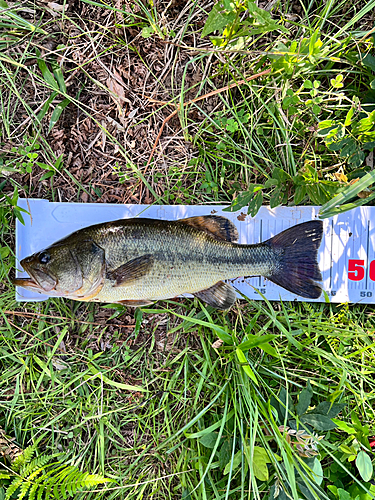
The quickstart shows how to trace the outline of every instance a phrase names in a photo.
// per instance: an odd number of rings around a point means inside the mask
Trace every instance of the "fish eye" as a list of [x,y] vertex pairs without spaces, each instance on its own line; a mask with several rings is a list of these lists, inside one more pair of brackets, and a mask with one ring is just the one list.
[[49,253],[47,252],[42,252],[39,256],[39,262],[43,264],[47,264],[50,260],[51,257]]

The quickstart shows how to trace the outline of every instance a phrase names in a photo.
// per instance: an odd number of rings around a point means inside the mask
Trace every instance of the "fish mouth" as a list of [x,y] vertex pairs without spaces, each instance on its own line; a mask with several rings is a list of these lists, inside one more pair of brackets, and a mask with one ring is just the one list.
[[28,258],[21,260],[21,264],[24,270],[28,273],[30,277],[26,278],[15,278],[12,282],[15,286],[19,286],[28,289],[42,293],[50,292],[54,290],[57,284],[57,280],[48,274],[40,270],[29,265]]
[[13,285],[16,286],[22,287],[28,289],[36,290],[40,291],[44,291],[36,281],[32,278],[16,278],[12,280]]

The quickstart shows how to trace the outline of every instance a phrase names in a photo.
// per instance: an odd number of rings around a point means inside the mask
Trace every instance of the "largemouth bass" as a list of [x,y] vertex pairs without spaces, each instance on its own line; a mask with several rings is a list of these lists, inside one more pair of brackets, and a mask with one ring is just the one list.
[[120,220],[90,226],[75,232],[45,249],[22,260],[21,265],[31,278],[15,279],[13,284],[52,296],[66,297],[75,300],[125,304],[134,306],[151,304],[155,301],[190,293],[218,309],[229,309],[236,300],[236,293],[232,286],[222,281],[244,276],[263,276],[286,289],[303,297],[314,299],[321,295],[321,287],[314,281],[322,279],[317,260],[317,254],[322,238],[322,222],[314,220],[294,226],[259,244],[251,245],[237,244],[238,233],[234,224],[224,217],[209,215],[171,221],[137,218]]

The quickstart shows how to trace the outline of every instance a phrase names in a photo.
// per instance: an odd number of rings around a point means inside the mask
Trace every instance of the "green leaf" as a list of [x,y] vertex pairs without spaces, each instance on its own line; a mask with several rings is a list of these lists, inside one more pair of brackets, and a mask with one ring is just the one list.
[[352,500],[350,493],[345,490],[341,488],[338,488],[337,491],[339,500]]
[[329,211],[325,212],[323,216],[320,216],[320,218],[325,218],[334,216],[340,213],[351,210],[359,206],[366,205],[375,198],[375,193],[373,193],[373,194],[366,198],[357,200],[357,201],[350,203],[345,204],[334,208]]
[[63,111],[71,101],[67,98],[57,105],[54,110],[51,117],[48,130],[48,133],[50,133],[52,129],[55,125],[60,117]]
[[248,214],[250,214],[253,218],[257,214],[261,207],[263,202],[263,195],[262,191],[258,191],[251,201],[250,202],[248,206]]
[[313,394],[312,388],[309,380],[307,386],[307,387],[301,391],[299,398],[298,403],[296,406],[296,411],[297,415],[301,416],[302,415],[306,412],[310,404]]
[[247,336],[247,340],[243,341],[238,347],[241,351],[246,351],[255,347],[257,347],[270,341],[277,337],[277,335],[270,334],[264,335],[252,335],[248,334]]
[[59,90],[59,88],[58,84],[53,75],[48,68],[46,62],[42,59],[39,57],[40,53],[39,50],[37,53],[38,57],[37,61],[39,68],[46,83],[53,89],[57,91]]
[[59,64],[55,63],[51,63],[52,69],[53,69],[53,73],[59,85],[61,92],[66,93],[66,86],[62,71],[62,70]]
[[368,68],[375,72],[375,57],[370,54],[367,54],[362,60],[362,64]]
[[341,148],[340,155],[338,155],[342,158],[347,157],[353,154],[357,149],[357,144],[353,138],[349,137],[342,140],[335,144],[339,147],[337,149],[330,147],[329,148],[329,149],[334,150],[340,150]]
[[299,185],[301,186],[296,186],[295,189],[294,201],[295,205],[299,205],[302,202],[306,195],[306,186],[304,185]]
[[254,194],[261,190],[263,187],[262,185],[254,184],[249,184],[248,190],[239,194],[233,201],[230,207],[226,207],[223,211],[229,211],[231,212],[240,210],[244,207],[249,205],[254,196]]
[[89,376],[84,377],[86,378],[90,378],[91,381],[94,378],[99,378],[105,383],[111,386],[127,391],[134,391],[143,392],[147,391],[143,388],[139,386],[134,386],[113,381],[110,379],[100,371],[93,365],[89,363],[88,364],[88,368],[90,372],[96,376],[97,377]]
[[353,412],[352,411],[351,417],[353,425],[355,428],[367,436],[369,435],[369,430],[368,425],[363,426],[357,414]]
[[346,404],[342,403],[332,403],[328,401],[325,401],[318,404],[311,413],[314,414],[320,414],[325,415],[332,419],[333,418],[337,416],[346,406]]
[[242,460],[242,450],[240,450],[234,455],[233,460],[234,461],[231,460],[227,463],[222,474],[227,475],[230,471],[232,467],[232,471],[233,470],[237,469],[240,464]]
[[[280,390],[279,396],[280,404],[272,395],[271,400],[271,405],[277,410],[278,414],[278,418],[280,423],[284,423],[285,419],[286,411],[286,406],[288,406],[288,412],[293,413],[295,412],[293,402],[290,396],[283,387]],[[287,420],[292,416],[288,415]]]
[[48,111],[50,106],[50,105],[55,98],[58,94],[58,92],[54,91],[56,92],[52,92],[52,93],[48,99],[46,100],[37,116],[37,121],[40,123]]
[[209,14],[201,35],[202,38],[211,33],[217,30],[222,32],[223,29],[229,24],[233,22],[236,18],[235,12],[225,11],[221,6],[221,2],[218,2],[213,8]]
[[312,425],[315,429],[324,431],[331,430],[335,428],[336,428],[336,424],[328,417],[324,415],[316,414],[306,414],[308,415],[303,415],[301,418],[301,422],[306,423]]
[[218,433],[216,432],[211,432],[202,436],[199,440],[200,443],[207,448],[211,448],[210,449],[214,448],[215,445],[217,441],[218,435]]
[[148,38],[150,37],[156,32],[154,27],[152,26],[146,26],[148,27],[143,27],[141,32],[141,36],[144,38]]
[[248,361],[245,355],[241,349],[237,348],[236,347],[236,352],[238,359],[241,364],[244,371],[249,377],[256,385],[259,385],[258,381],[253,371],[250,367],[248,363]]
[[41,176],[40,181],[49,179],[49,178],[53,177],[54,173],[55,172],[49,171],[42,175],[42,178]]
[[271,462],[265,449],[258,446],[254,446],[253,463],[253,470],[255,477],[261,481],[268,481],[269,477],[269,473],[267,463],[271,463]]
[[371,115],[367,117],[360,120],[357,124],[352,127],[352,133],[356,135],[362,132],[365,132],[370,131],[373,126],[373,120]]
[[309,54],[310,56],[314,55],[316,51],[317,41],[319,37],[319,30],[316,30],[311,37],[309,43]]
[[226,439],[223,443],[218,454],[219,462],[219,466],[221,470],[228,464],[229,460],[230,460],[232,447],[233,444],[231,439]]
[[351,455],[354,453],[356,453],[356,450],[352,447],[347,446],[343,444],[339,446],[339,448],[342,452],[346,454]]
[[319,485],[322,483],[324,476],[322,467],[320,461],[316,458],[314,459],[314,463],[312,469],[312,470],[314,474],[314,478],[317,484]]
[[250,14],[254,19],[253,25],[256,29],[252,30],[252,34],[264,33],[270,31],[279,30],[285,33],[289,32],[286,28],[272,19],[271,14],[267,11],[258,7],[254,2],[248,0],[247,6]]
[[17,207],[14,207],[13,210],[14,214],[19,221],[24,225],[25,225],[24,219],[22,215],[21,211],[25,212],[26,211]]
[[[365,159],[365,153],[362,151],[356,151],[353,155],[348,158],[348,164],[349,164],[355,168],[359,168],[363,163]],[[366,200],[369,201],[369,199]]]
[[229,120],[228,118],[226,125],[226,129],[230,132],[234,133],[235,132],[239,129],[239,125],[237,121],[235,119],[231,118]]
[[375,182],[375,171],[373,171],[368,173],[364,176],[358,181],[352,185],[347,186],[342,192],[337,195],[331,200],[322,206],[319,214],[320,218],[324,218],[328,216],[327,214],[333,209],[352,199],[352,198]]
[[352,119],[354,112],[354,107],[351,107],[351,108],[348,112],[345,119],[344,126],[347,127],[352,123]]
[[283,203],[285,193],[281,187],[276,189],[275,189],[270,199],[270,207],[271,209],[275,208]]
[[373,467],[372,462],[369,456],[366,452],[362,451],[360,451],[357,456],[355,463],[361,476],[363,481],[368,482],[372,478],[373,472]]
[[10,253],[10,248],[6,246],[4,247],[0,247],[0,259],[5,259]]
[[321,107],[319,105],[315,104],[314,104],[312,108],[313,113],[317,115],[318,114],[321,112]]

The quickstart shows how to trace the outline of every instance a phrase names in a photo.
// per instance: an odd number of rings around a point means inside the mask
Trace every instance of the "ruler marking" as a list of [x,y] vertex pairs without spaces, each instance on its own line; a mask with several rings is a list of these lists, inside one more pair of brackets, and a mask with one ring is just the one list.
[[365,290],[367,290],[368,286],[369,268],[369,228],[370,222],[368,219],[367,224],[367,240],[366,259],[365,263],[366,267],[366,275]]
[[[263,232],[263,221],[261,218],[260,223],[260,243],[263,242],[263,236],[262,238]],[[258,285],[259,289],[261,286],[261,276],[259,276],[258,281],[259,282]]]
[[333,262],[332,258],[333,246],[333,219],[331,222],[331,241],[330,258],[330,283],[329,287],[331,291],[332,289],[332,272]]

